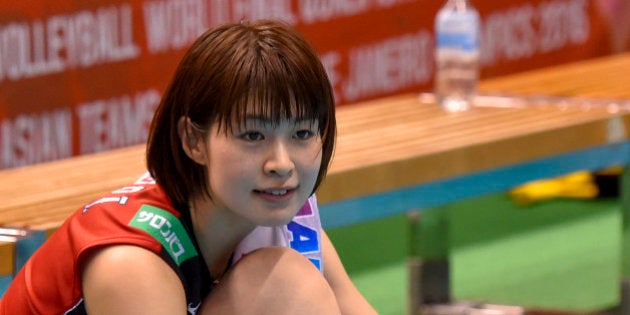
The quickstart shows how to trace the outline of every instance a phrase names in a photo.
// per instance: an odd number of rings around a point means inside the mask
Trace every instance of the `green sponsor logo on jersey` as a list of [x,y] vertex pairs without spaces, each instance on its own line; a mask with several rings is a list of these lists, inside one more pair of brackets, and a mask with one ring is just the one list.
[[196,250],[181,222],[171,213],[165,210],[149,205],[143,205],[130,222],[129,225],[140,229],[148,233],[160,242],[178,266],[184,261],[190,258],[198,255]]

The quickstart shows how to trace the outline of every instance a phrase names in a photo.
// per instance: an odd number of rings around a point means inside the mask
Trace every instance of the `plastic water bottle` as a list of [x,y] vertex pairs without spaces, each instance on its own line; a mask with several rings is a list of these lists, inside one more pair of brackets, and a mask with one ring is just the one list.
[[435,56],[436,66],[434,88],[437,102],[447,111],[454,112],[468,110],[473,104],[479,78],[480,52],[480,20],[478,12],[472,6],[468,0],[448,0],[439,11],[435,20]]

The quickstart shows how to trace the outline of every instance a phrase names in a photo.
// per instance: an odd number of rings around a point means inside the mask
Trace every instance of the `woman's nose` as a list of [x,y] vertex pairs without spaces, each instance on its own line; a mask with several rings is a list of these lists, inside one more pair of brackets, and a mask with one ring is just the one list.
[[275,141],[271,146],[269,152],[268,158],[267,158],[263,167],[266,174],[285,177],[286,176],[291,175],[295,167],[291,157],[291,155],[286,144],[282,141]]

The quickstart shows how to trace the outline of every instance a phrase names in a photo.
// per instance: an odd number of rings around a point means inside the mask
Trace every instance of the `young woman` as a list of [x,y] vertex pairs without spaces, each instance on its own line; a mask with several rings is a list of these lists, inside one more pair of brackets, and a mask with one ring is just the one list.
[[333,246],[321,227],[314,193],[325,176],[333,151],[336,128],[332,90],[324,69],[308,43],[290,27],[273,20],[223,25],[208,31],[194,43],[181,62],[152,122],[147,149],[148,174],[137,181],[81,208],[38,250],[19,273],[0,302],[0,314],[360,314],[376,313],[350,281]]

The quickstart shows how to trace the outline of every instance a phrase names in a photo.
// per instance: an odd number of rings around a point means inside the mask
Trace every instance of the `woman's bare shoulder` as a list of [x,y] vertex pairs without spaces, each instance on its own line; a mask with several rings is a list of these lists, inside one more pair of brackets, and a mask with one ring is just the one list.
[[186,314],[186,299],[182,283],[174,270],[169,267],[167,263],[154,253],[141,247],[130,245],[113,245],[94,250],[85,259],[82,264],[82,287],[87,311],[91,314],[99,314],[116,313],[117,315],[146,313],[151,314]]

